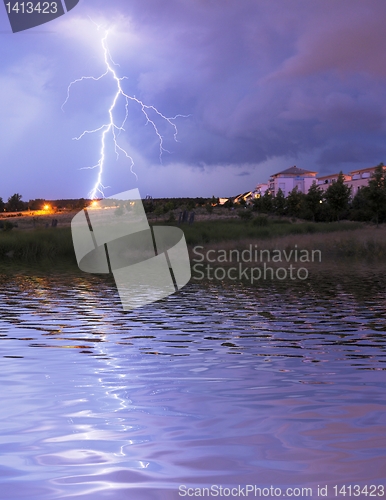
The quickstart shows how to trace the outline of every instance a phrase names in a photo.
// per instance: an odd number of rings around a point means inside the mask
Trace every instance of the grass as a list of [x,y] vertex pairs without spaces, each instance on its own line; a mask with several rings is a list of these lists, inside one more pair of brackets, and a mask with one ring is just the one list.
[[20,260],[30,262],[37,261],[42,259],[55,260],[67,259],[76,262],[75,257],[70,228],[57,228],[53,229],[39,229],[27,231],[25,230],[20,231],[16,230],[0,232],[0,260]]
[[198,222],[190,226],[186,225],[182,226],[185,236],[188,245],[193,246],[199,244],[217,243],[229,241],[236,242],[243,240],[264,240],[292,235],[320,233],[327,233],[339,231],[352,231],[364,226],[360,223],[345,222],[337,223],[315,223],[309,222],[292,224],[287,220],[267,220],[267,222],[260,222],[260,219],[266,219],[262,217],[247,222],[239,220],[228,220],[206,221]]
[[212,249],[216,251],[225,250],[228,254],[230,250],[237,249],[241,251],[248,248],[251,244],[253,249],[262,250],[286,250],[287,254],[292,250],[296,248],[299,250],[307,250],[311,253],[314,250],[320,250],[322,257],[322,262],[331,261],[341,265],[345,259],[354,260],[361,260],[365,262],[370,262],[382,260],[386,262],[386,227],[378,230],[375,228],[363,227],[359,229],[357,228],[350,231],[346,230],[324,233],[306,233],[275,235],[261,239],[255,238],[241,238],[237,240],[220,241],[215,243],[197,243],[204,248],[199,252],[205,254],[207,250]]
[[[296,223],[281,222],[280,220],[259,222],[235,220],[216,220],[195,222],[192,226],[186,225],[182,226],[190,252],[195,245],[203,245],[206,250],[211,248],[232,249],[246,249],[250,243],[262,249],[292,249],[295,245],[299,248],[311,250],[320,249],[324,258],[337,259],[349,258],[370,260],[386,258],[386,226],[373,227],[351,222],[327,223],[314,223],[310,222]],[[10,262],[37,262],[43,260],[54,262],[67,261],[76,264],[70,227],[25,230],[0,231],[0,261],[9,265]]]
[[[311,233],[287,234],[280,236],[275,234],[263,239],[250,238],[197,244],[202,248],[189,247],[192,269],[192,282],[203,284],[224,281],[231,287],[237,282],[259,287],[271,286],[273,281],[284,289],[291,289],[295,286],[301,287],[304,293],[308,293],[307,287],[311,285],[321,289],[333,288],[338,284],[346,284],[348,289],[369,285],[369,276],[375,284],[382,282],[384,287],[384,277],[386,273],[386,226],[377,228],[363,226],[347,230]],[[272,268],[273,272],[267,271],[267,279],[264,271],[265,267]],[[275,271],[281,267],[280,280]],[[293,265],[293,275],[288,272]],[[298,272],[302,268],[300,280]],[[306,260],[299,260],[306,255]]]

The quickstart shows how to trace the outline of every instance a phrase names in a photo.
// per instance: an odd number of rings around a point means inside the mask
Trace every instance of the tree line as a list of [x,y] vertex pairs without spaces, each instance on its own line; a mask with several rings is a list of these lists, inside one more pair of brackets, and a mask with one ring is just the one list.
[[[377,224],[386,222],[386,168],[382,162],[376,168],[366,187],[361,187],[356,194],[352,197],[352,188],[344,183],[344,174],[340,172],[338,178],[324,191],[314,183],[306,194],[295,188],[285,197],[280,188],[274,197],[268,191],[262,196],[253,200],[252,210],[262,213],[294,217],[309,220],[325,222],[344,219],[359,221],[373,221]],[[197,207],[204,207],[211,213],[214,207],[219,204],[219,199],[213,196],[212,198],[174,198],[154,199],[147,197],[143,202],[145,212],[149,213],[153,212],[156,216],[166,214],[177,209],[183,209],[192,210]],[[20,193],[15,193],[5,202],[0,197],[0,211],[16,212],[27,210],[41,210],[47,202],[58,209],[81,209],[87,207],[92,201],[83,198],[79,199],[48,201],[41,199],[37,199],[24,202]],[[230,200],[223,205],[228,208],[233,208],[237,206]],[[246,205],[245,201],[241,200],[239,205]]]
[[376,168],[366,187],[361,187],[356,194],[352,197],[352,188],[344,183],[344,174],[340,172],[337,180],[332,182],[324,192],[316,183],[312,185],[307,194],[301,192],[295,187],[286,198],[280,188],[274,197],[268,192],[253,201],[253,210],[263,213],[279,215],[285,215],[313,221],[331,221],[345,219],[359,221],[372,221],[378,224],[386,221],[386,171],[382,162]]
[[6,203],[0,196],[0,212],[20,212],[28,210],[36,211],[38,210],[42,210],[46,204],[48,204],[58,209],[81,209],[87,207],[91,200],[87,200],[83,198],[77,199],[55,200],[52,201],[43,199],[34,199],[27,201],[22,201],[22,195],[16,193],[8,198]]

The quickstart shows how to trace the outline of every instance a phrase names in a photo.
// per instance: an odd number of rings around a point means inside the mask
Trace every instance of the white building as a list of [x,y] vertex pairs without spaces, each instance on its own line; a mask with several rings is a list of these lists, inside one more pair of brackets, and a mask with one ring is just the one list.
[[[319,187],[324,191],[326,191],[330,185],[338,180],[339,174],[337,173],[335,174],[330,174],[325,176],[321,176],[317,178],[317,182],[318,186]],[[350,186],[351,184],[351,175],[346,174],[342,174],[344,175],[344,183]]]
[[[368,185],[369,182],[377,167],[375,166],[357,170],[350,171],[351,177],[349,185],[353,188],[351,194],[353,198],[361,188]],[[384,167],[384,171],[385,169],[386,167]]]
[[[344,183],[348,186],[352,188],[351,197],[353,197],[356,195],[360,188],[368,186],[369,181],[374,173],[377,167],[375,165],[374,167],[370,167],[356,170],[352,170],[349,174],[344,174]],[[318,177],[317,180],[318,185],[323,191],[327,190],[331,183],[337,181],[339,174],[331,174],[324,176]]]
[[286,198],[296,186],[300,192],[307,193],[312,184],[316,182],[316,176],[317,172],[301,169],[295,166],[293,166],[281,172],[272,175],[269,182],[269,189],[274,197],[280,188]]

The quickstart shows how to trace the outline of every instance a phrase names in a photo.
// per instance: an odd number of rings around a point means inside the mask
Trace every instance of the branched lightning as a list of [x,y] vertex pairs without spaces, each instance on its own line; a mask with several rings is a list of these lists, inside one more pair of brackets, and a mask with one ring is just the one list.
[[[102,184],[102,178],[106,157],[106,138],[110,133],[112,137],[117,160],[120,153],[124,154],[130,163],[130,172],[138,178],[136,173],[133,171],[134,161],[127,151],[118,144],[118,137],[121,132],[125,131],[124,127],[128,118],[129,108],[129,102],[132,101],[139,105],[142,112],[146,119],[146,125],[150,124],[158,138],[159,142],[159,158],[162,163],[162,153],[169,152],[164,146],[164,139],[158,129],[156,124],[148,114],[153,111],[159,118],[165,121],[172,127],[174,139],[177,143],[177,136],[178,132],[177,127],[174,122],[177,118],[188,116],[178,114],[173,117],[167,117],[161,113],[158,109],[151,105],[146,104],[134,96],[127,95],[122,88],[121,82],[128,78],[124,76],[120,78],[112,66],[118,66],[112,58],[107,45],[108,30],[106,30],[104,36],[101,41],[106,69],[104,73],[98,77],[88,76],[83,76],[71,82],[67,89],[67,96],[62,106],[62,111],[70,97],[70,92],[73,85],[86,80],[91,80],[98,81],[107,76],[111,75],[116,83],[117,89],[110,106],[108,110],[109,121],[94,130],[85,130],[78,137],[74,137],[73,140],[80,140],[87,134],[91,134],[101,132],[101,148],[98,162],[93,167],[83,167],[89,169],[98,169],[98,173],[97,180],[90,194],[91,199],[97,198],[98,193],[104,198],[103,190],[107,188]],[[120,96],[125,99],[125,117],[120,125],[116,123],[113,114]]]

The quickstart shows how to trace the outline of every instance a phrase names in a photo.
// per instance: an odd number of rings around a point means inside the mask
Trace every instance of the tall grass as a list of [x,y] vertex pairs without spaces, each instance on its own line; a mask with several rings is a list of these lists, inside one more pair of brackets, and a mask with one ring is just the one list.
[[[270,221],[261,225],[255,224],[251,221],[247,221],[235,220],[218,220],[197,222],[190,226],[186,224],[182,226],[188,246],[203,245],[207,248],[244,248],[251,243],[265,249],[300,247],[307,249],[320,249],[325,257],[338,258],[345,257],[363,259],[386,259],[386,227],[367,227],[360,223],[345,222],[335,223],[304,223],[290,224]],[[56,262],[66,260],[76,263],[71,233],[71,229],[68,227],[27,230],[0,231],[0,260],[7,263],[19,261],[25,261],[32,262],[47,259]]]
[[[347,222],[333,223],[314,223],[310,222],[295,224],[288,223],[288,220],[283,221],[277,220],[273,221],[262,218],[257,218],[248,222],[237,220],[224,220],[206,221],[198,222],[190,226],[186,225],[182,226],[185,236],[188,245],[195,245],[205,243],[215,243],[229,241],[238,241],[248,239],[263,240],[291,235],[309,234],[316,233],[327,233],[339,231],[351,231],[363,227],[360,223]],[[254,222],[258,219],[258,223]]]
[[9,259],[28,261],[36,261],[42,259],[49,259],[53,260],[62,259],[67,259],[75,261],[75,257],[70,228],[57,228],[53,229],[39,229],[28,231],[25,230],[21,231],[14,230],[6,232],[0,232],[0,259],[4,260]]
[[[373,262],[386,264],[386,227],[380,229],[368,227],[363,227],[352,231],[347,230],[312,233],[284,234],[285,235],[272,234],[264,238],[241,238],[237,240],[229,240],[207,243],[197,243],[204,247],[200,252],[204,254],[211,249],[216,251],[223,250],[228,254],[230,250],[247,250],[251,244],[254,250],[285,250],[288,254],[296,248],[300,250],[307,250],[311,255],[312,251],[320,250],[322,264],[332,263],[344,267],[346,262],[359,261],[365,264]],[[193,245],[190,249],[193,258],[192,249]]]

